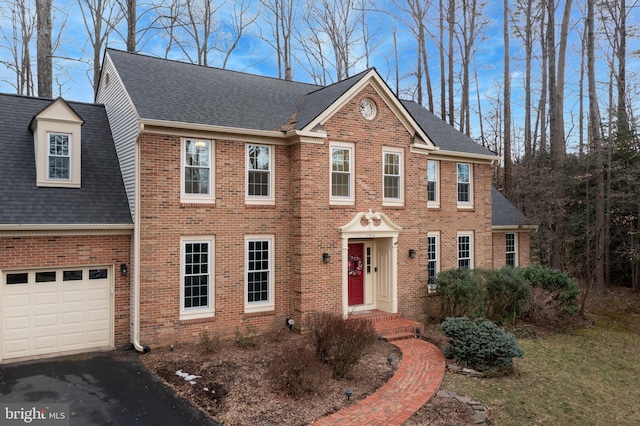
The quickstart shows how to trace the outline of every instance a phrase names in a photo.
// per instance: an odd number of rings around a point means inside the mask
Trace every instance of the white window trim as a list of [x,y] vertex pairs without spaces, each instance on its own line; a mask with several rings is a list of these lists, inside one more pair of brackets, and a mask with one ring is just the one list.
[[[275,153],[274,155],[275,147],[270,145],[247,143],[245,146],[245,204],[258,205],[275,205],[275,165],[274,161]],[[249,149],[250,146],[258,146],[267,148],[269,151],[269,196],[249,196]]]
[[[428,160],[427,167],[427,182],[429,182],[428,175],[428,166],[429,162],[435,163],[435,200],[431,201],[428,200],[427,204],[427,208],[440,208],[440,161],[436,160]],[[428,193],[426,198],[428,199]]]
[[[215,204],[215,176],[216,172],[215,165],[215,140],[192,138],[182,138],[180,146],[180,192],[181,196],[180,201],[183,203],[202,203]],[[210,194],[191,194],[185,193],[185,171],[186,167],[185,160],[185,146],[187,140],[191,140],[207,142],[209,145],[209,184]]]
[[[245,256],[244,277],[244,312],[249,313],[273,311],[275,310],[275,302],[274,297],[275,293],[274,289],[275,285],[275,235],[271,234],[259,234],[255,235],[245,235],[244,256]],[[248,246],[250,241],[265,241],[265,240],[269,241],[269,277],[268,300],[265,302],[248,302],[248,275],[249,269],[248,265],[249,261],[248,254]]]
[[[435,261],[436,265],[435,272],[436,277],[440,271],[440,231],[431,231],[427,233],[427,238],[435,238]],[[435,286],[428,284],[428,293],[433,293],[436,291]],[[428,265],[429,261],[428,254],[428,246],[427,248],[427,274],[428,272]],[[428,245],[428,239],[426,244]],[[427,280],[429,278],[427,275]]]
[[[518,267],[519,262],[518,261],[518,238],[519,234],[516,232],[507,232],[509,233],[505,233],[505,265],[507,265],[508,266],[506,262],[506,255],[509,253],[513,253],[514,255],[514,267]],[[510,234],[514,236],[514,250],[513,252],[507,252],[507,235],[509,235]]]
[[[72,182],[74,179],[74,171],[73,134],[65,132],[46,131],[46,168],[45,172],[47,181],[56,182]],[[64,157],[50,154],[50,142],[51,144],[50,135],[59,135],[68,137],[68,147],[69,169],[69,178],[55,178],[50,176],[50,160],[52,156],[59,157]]]
[[[333,141],[329,143],[329,185],[330,205],[355,205],[355,144],[346,142],[337,142]],[[333,196],[332,191],[332,152],[333,148],[350,149],[350,160],[349,162],[350,166],[349,197]]]
[[[404,206],[404,151],[402,148],[388,147],[383,147],[382,154],[382,184],[383,206]],[[384,160],[385,154],[399,154],[399,198],[388,198],[384,197]]]
[[464,163],[456,163],[456,190],[455,192],[456,196],[456,200],[458,200],[458,185],[459,181],[458,172],[458,165],[465,164],[469,166],[469,201],[465,202],[457,201],[457,207],[463,209],[470,209],[474,207],[474,188],[473,175],[474,169],[472,163]]
[[[180,320],[187,320],[214,317],[215,313],[215,265],[214,261],[215,257],[215,236],[183,236],[180,240],[181,249],[180,254]],[[209,269],[209,290],[208,295],[209,307],[185,308],[184,303],[185,294],[184,289],[185,263],[185,256],[186,252],[185,247],[189,243],[209,243],[209,257],[208,261]]]
[[474,231],[458,231],[456,238],[456,266],[459,267],[460,256],[459,258],[460,248],[459,237],[465,236],[469,236],[469,269],[474,269]]

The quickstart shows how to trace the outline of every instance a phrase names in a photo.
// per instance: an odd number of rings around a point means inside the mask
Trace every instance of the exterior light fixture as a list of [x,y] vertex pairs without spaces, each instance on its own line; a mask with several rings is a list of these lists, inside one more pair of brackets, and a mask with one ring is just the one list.
[[350,398],[353,394],[353,392],[351,388],[347,388],[345,392],[345,394],[348,400],[350,400]]
[[293,330],[294,328],[294,319],[287,317],[285,320],[285,324],[289,329]]
[[128,270],[127,264],[123,263],[120,265],[120,270],[121,274],[123,277],[127,276]]
[[387,357],[387,361],[389,364],[390,366],[393,361],[393,355],[391,354],[390,353]]
[[413,259],[414,257],[415,259],[416,254],[416,250],[414,249],[409,249],[409,258]]
[[329,263],[331,255],[327,253],[323,253],[322,256],[323,263]]

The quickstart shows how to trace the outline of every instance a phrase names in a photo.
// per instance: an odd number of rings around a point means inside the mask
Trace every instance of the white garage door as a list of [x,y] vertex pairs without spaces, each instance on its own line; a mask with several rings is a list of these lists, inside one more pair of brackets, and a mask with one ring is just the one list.
[[0,356],[2,360],[92,349],[112,346],[112,320],[113,316],[112,299],[112,266],[107,266],[85,267],[20,271],[6,271],[2,273],[2,349]]

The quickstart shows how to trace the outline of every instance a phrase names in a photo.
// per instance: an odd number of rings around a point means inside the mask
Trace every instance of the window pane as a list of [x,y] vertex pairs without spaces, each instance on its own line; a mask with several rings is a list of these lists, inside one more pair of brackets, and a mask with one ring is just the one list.
[[89,270],[89,279],[104,279],[108,277],[107,273],[107,269],[91,269],[93,270]]
[[427,246],[428,262],[427,266],[428,272],[428,285],[435,285],[435,277],[437,269],[437,239],[435,236],[427,237]]
[[437,165],[436,161],[429,160],[428,163],[427,173],[428,183],[428,201],[437,201],[437,196],[436,192],[437,184],[437,168],[436,170]]
[[467,235],[468,236],[458,236],[458,268],[470,268],[471,264],[471,237]]
[[190,194],[209,194],[209,169],[205,168],[199,168],[185,167],[185,193]]
[[63,281],[69,281],[82,280],[83,275],[83,271],[81,270],[74,270],[70,271],[63,271]]
[[469,183],[470,181],[470,168],[469,164],[459,164],[457,165],[458,171],[458,182]]
[[56,272],[54,271],[48,271],[46,272],[36,272],[35,277],[35,281],[38,282],[52,282],[56,281]]
[[332,196],[341,197],[350,197],[349,189],[350,191],[350,174],[346,173],[332,172]]
[[249,170],[262,170],[266,171],[270,170],[269,163],[269,148],[264,146],[249,145],[248,149],[249,161]]
[[350,149],[332,148],[332,170],[340,172],[350,172]]
[[249,171],[248,175],[249,179],[248,187],[249,195],[252,196],[269,196],[269,172],[255,171]]
[[400,198],[399,193],[400,191],[399,186],[400,178],[397,176],[384,176],[384,198]]
[[461,202],[468,202],[470,201],[470,197],[469,184],[467,183],[458,183],[458,201]]
[[201,243],[185,243],[185,255],[184,264],[185,268],[184,279],[184,307],[188,308],[209,307],[209,300],[208,296],[209,292],[209,243],[203,242]]
[[269,302],[269,274],[270,270],[269,259],[269,241],[264,240],[262,241],[250,241],[248,244],[248,259],[247,292],[247,298],[248,302]]
[[10,273],[6,274],[6,284],[10,285],[11,284],[23,284],[28,283],[28,273]]
[[209,167],[209,141],[191,140],[185,140],[185,165],[190,166],[198,166]]

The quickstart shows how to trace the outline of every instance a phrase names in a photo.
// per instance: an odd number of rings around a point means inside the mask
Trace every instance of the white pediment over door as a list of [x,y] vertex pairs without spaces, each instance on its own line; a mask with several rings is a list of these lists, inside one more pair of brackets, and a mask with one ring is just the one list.
[[370,208],[369,211],[357,213],[349,223],[339,228],[342,234],[351,236],[353,238],[375,238],[392,237],[397,236],[402,229],[402,227],[396,224],[386,215],[380,212],[373,212]]

